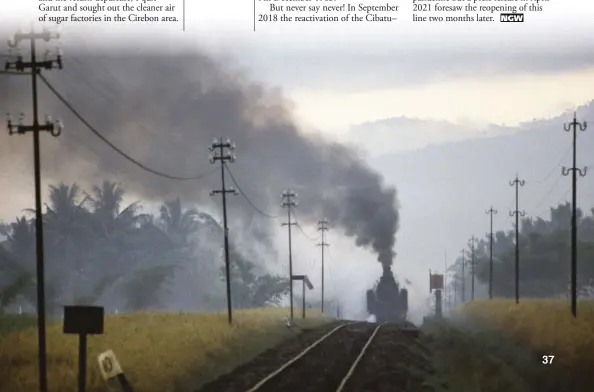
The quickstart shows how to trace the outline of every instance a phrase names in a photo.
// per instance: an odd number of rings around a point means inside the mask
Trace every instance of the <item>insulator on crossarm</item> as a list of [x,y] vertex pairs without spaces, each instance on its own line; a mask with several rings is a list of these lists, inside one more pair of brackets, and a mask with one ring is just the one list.
[[54,126],[51,131],[51,135],[55,137],[56,137],[60,136],[64,128],[63,124],[61,120],[57,120],[54,124]]

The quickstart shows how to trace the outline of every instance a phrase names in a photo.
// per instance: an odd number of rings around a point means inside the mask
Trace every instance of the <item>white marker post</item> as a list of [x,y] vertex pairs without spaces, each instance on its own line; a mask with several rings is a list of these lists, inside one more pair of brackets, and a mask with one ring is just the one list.
[[103,378],[107,381],[111,379],[116,378],[123,392],[134,392],[131,386],[126,378],[122,369],[113,351],[109,350],[98,355],[98,362],[101,374]]

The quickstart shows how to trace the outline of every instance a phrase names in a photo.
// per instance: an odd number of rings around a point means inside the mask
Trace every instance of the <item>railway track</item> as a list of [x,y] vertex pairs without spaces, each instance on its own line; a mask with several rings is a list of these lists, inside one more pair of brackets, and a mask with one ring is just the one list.
[[341,324],[323,336],[276,370],[268,375],[246,392],[268,392],[286,390],[292,390],[294,380],[309,380],[306,391],[342,391],[352,374],[382,325],[372,325],[360,322]]
[[[364,322],[346,322],[325,331],[301,345],[293,348],[290,352],[277,352],[273,350],[262,358],[239,368],[202,388],[199,392],[272,392],[285,391],[312,392],[361,392],[362,381],[366,391],[380,390],[373,387],[374,369],[378,366],[377,358],[382,358],[383,366],[393,366],[396,361],[392,358],[385,358],[392,353],[383,353],[386,344],[394,340],[399,341],[401,345],[414,345],[419,331],[414,325],[375,324]],[[385,369],[388,375],[393,374],[393,369]],[[394,384],[390,390],[394,391]],[[360,380],[363,378],[372,380]]]
[[375,324],[364,322],[349,322],[338,325],[313,342],[309,342],[306,348],[301,347],[299,351],[293,352],[290,358],[285,357],[282,361],[277,361],[273,368],[269,365],[265,371],[257,366],[239,372],[233,377],[228,378],[227,382],[201,390],[207,392],[213,391],[238,392],[276,392],[281,391],[318,392],[350,392],[358,389],[360,375],[373,373],[373,369],[360,369],[376,365],[374,358],[378,357],[381,350],[381,343],[375,343],[379,340],[384,341],[392,339],[391,335],[383,336],[382,330],[395,331],[403,335],[414,336],[418,335],[418,329],[412,325],[398,326],[391,324]]

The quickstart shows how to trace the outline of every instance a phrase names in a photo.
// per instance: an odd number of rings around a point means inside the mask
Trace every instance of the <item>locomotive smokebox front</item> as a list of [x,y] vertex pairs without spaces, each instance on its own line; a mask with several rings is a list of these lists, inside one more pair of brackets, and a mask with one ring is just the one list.
[[399,285],[396,281],[389,265],[383,265],[383,273],[379,280],[373,289],[367,291],[367,305],[368,313],[375,316],[377,322],[400,322],[406,319],[408,308],[408,292],[405,288],[400,289]]

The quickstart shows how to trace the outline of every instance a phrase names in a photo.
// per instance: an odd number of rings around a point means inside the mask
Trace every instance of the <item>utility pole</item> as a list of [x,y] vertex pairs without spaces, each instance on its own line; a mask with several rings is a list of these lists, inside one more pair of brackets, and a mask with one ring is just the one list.
[[492,300],[493,298],[493,215],[499,213],[494,209],[491,205],[491,208],[485,213],[490,214],[490,232],[489,236],[490,240],[490,246],[489,267],[489,299]]
[[30,40],[30,62],[25,62],[22,56],[18,55],[17,60],[13,62],[7,61],[5,67],[7,71],[11,69],[22,72],[31,69],[32,83],[33,125],[23,125],[24,115],[21,113],[19,125],[13,125],[10,114],[7,123],[9,134],[25,134],[33,131],[34,178],[35,188],[35,225],[36,241],[37,313],[38,335],[39,388],[41,392],[48,392],[47,380],[45,308],[45,287],[43,225],[41,187],[40,133],[40,131],[48,131],[53,136],[58,138],[63,128],[60,122],[52,123],[50,117],[46,115],[46,121],[45,125],[40,125],[38,119],[37,75],[44,69],[49,70],[56,66],[62,70],[62,58],[60,53],[54,60],[46,59],[37,62],[36,53],[36,40],[42,39],[47,42],[55,38],[59,38],[59,34],[50,32],[44,29],[41,33],[36,33],[32,27],[30,33],[23,33],[17,32],[14,36],[13,42],[8,43],[9,47],[16,48],[21,41]]
[[579,123],[577,122],[576,113],[574,113],[574,117],[572,122],[564,125],[565,131],[569,132],[573,130],[573,164],[571,168],[562,167],[562,175],[567,176],[571,171],[572,175],[572,235],[571,258],[571,310],[573,317],[577,317],[577,172],[582,177],[586,176],[587,166],[582,169],[576,168],[576,150],[577,128],[579,127],[581,131],[585,131],[587,127],[587,122]]
[[[458,300],[457,295],[457,279],[455,279],[454,280],[454,307],[458,306],[457,305]],[[454,278],[457,276],[455,275],[454,275]]]
[[465,266],[466,262],[465,257],[465,250],[462,250],[462,294],[462,304],[466,303],[465,302]]
[[451,291],[449,287],[448,286],[447,275],[448,271],[447,260],[447,254],[448,253],[444,252],[444,268],[445,266],[444,275],[444,307],[446,311],[450,309],[451,307],[451,299],[449,298]]
[[515,288],[516,304],[519,304],[519,216],[525,216],[525,211],[519,211],[519,186],[524,186],[526,181],[519,179],[517,174],[515,180],[509,182],[511,187],[515,186],[516,202],[516,206],[515,211],[509,211],[510,216],[515,216],[515,235],[516,239],[515,256]]
[[[211,165],[220,160],[221,174],[221,178],[222,184],[221,189],[211,191],[210,195],[222,194],[224,233],[224,248],[225,258],[226,280],[228,319],[229,326],[232,324],[232,313],[230,267],[229,252],[228,229],[227,217],[226,194],[228,193],[237,194],[237,191],[232,188],[225,188],[225,161],[234,162],[236,158],[232,153],[235,148],[235,144],[232,144],[228,138],[225,142],[222,137],[219,139],[214,139],[209,151],[213,152],[210,158]],[[224,153],[225,149],[230,150]]]
[[321,232],[321,242],[316,245],[321,247],[322,274],[321,277],[321,312],[324,313],[324,248],[330,245],[325,242],[325,232],[328,231],[328,219],[323,219],[318,222],[318,228],[317,230]]
[[471,276],[472,274],[471,283],[471,301],[474,301],[475,285],[475,247],[476,239],[474,235],[470,238],[469,244],[471,248]]
[[289,255],[289,274],[290,296],[290,310],[291,322],[293,319],[293,286],[292,251],[291,226],[298,224],[291,221],[291,208],[299,206],[295,199],[299,196],[291,190],[285,190],[281,196],[281,206],[287,208],[287,216],[288,220],[286,223],[282,223],[282,226],[288,226],[288,233]]

